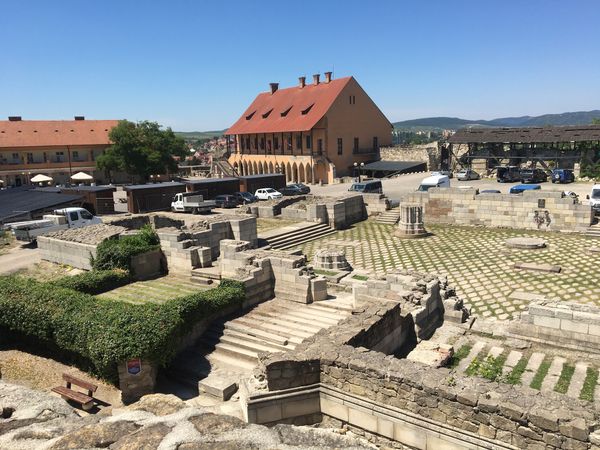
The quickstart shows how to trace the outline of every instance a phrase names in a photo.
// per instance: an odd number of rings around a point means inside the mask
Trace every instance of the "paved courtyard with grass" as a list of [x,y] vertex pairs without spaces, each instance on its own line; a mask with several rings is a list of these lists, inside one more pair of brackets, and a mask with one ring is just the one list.
[[[329,236],[299,246],[311,260],[316,250],[328,247],[345,250],[347,258],[354,269],[365,269],[376,275],[384,275],[386,271],[394,269],[410,269],[447,276],[459,295],[470,305],[474,313],[487,318],[508,319],[527,306],[532,299],[543,298],[587,303],[600,306],[600,253],[590,253],[589,248],[600,243],[596,240],[581,235],[501,229],[428,225],[427,230],[433,234],[423,239],[403,240],[393,236],[395,226],[368,220]],[[517,236],[542,237],[547,241],[547,248],[538,250],[508,249],[503,242],[508,238]],[[553,264],[561,267],[561,273],[549,273],[516,269],[512,266],[519,262],[529,262]]]
[[162,304],[172,299],[187,295],[214,287],[214,285],[207,286],[194,283],[183,277],[165,276],[157,279],[135,282],[101,294],[97,297],[106,299],[117,300],[136,304],[151,303]]

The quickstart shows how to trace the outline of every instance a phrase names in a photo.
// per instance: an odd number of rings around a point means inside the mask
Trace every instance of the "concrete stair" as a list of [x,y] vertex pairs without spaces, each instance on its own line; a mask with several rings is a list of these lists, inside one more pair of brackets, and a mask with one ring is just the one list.
[[328,235],[334,234],[336,231],[331,228],[326,224],[314,223],[292,232],[288,232],[269,237],[268,242],[272,248],[277,249],[285,250]]
[[220,272],[217,267],[211,267],[207,268],[201,268],[191,269],[189,281],[193,283],[204,285],[209,285],[217,282],[221,280]]
[[397,223],[400,217],[400,212],[399,208],[395,208],[387,211],[383,213],[377,217],[376,222],[381,223],[393,225]]
[[600,239],[600,223],[592,225],[586,230],[586,236],[588,236],[594,238]]

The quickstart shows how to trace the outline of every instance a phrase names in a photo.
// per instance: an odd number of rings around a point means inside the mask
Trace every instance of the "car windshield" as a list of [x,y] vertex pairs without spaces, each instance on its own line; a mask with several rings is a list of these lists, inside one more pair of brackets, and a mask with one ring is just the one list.
[[350,189],[352,191],[363,191],[365,189],[365,185],[363,184],[353,184]]
[[92,214],[90,213],[86,210],[81,210],[80,213],[82,219],[89,220],[93,218]]
[[591,194],[591,198],[598,199],[600,199],[600,189],[593,189]]
[[433,187],[438,187],[435,185],[431,185],[421,184],[418,189],[418,191],[428,191],[429,189]]
[[276,192],[275,190],[271,188],[267,188],[266,190],[265,188],[265,192],[270,193]]

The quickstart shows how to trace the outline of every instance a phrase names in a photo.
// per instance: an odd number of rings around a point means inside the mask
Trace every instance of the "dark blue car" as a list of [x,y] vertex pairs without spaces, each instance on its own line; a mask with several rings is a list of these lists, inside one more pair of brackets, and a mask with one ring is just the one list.
[[570,183],[575,181],[575,177],[573,171],[569,169],[553,169],[551,179],[552,183]]
[[541,186],[537,184],[520,184],[512,187],[510,189],[509,193],[512,194],[518,194],[528,190],[540,190]]

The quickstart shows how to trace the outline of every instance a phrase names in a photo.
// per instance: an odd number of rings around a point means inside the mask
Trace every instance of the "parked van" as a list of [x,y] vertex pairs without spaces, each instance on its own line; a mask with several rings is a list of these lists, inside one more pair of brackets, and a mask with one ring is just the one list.
[[497,174],[497,182],[513,182],[520,181],[521,179],[520,171],[519,167],[515,166],[496,166]]
[[350,188],[349,191],[361,193],[379,193],[379,194],[383,193],[382,185],[381,181],[369,181],[358,183],[353,183]]
[[450,181],[448,176],[444,175],[433,175],[422,180],[421,184],[417,190],[423,192],[427,191],[431,188],[436,187],[445,187],[450,188]]
[[595,184],[594,186],[593,184],[591,191],[589,195],[587,195],[587,199],[589,200],[589,203],[593,210],[595,214],[600,214],[600,184]]

